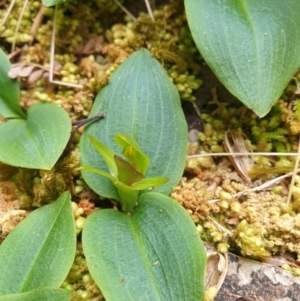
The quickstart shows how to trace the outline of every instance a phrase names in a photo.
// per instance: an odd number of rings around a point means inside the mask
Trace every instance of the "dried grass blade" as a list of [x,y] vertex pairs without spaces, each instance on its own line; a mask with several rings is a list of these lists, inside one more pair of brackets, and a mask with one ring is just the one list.
[[14,39],[12,45],[11,52],[15,52],[16,36],[19,30],[22,18],[24,14],[26,6],[27,6],[28,2],[28,0],[25,0],[23,4],[23,6],[19,17],[17,22],[14,34]]
[[296,160],[293,173],[292,172],[292,177],[291,182],[289,186],[289,191],[287,199],[287,204],[290,204],[292,196],[292,193],[295,182],[296,176],[298,172],[298,168],[300,160],[300,138],[299,140],[298,147],[298,151]]
[[[250,156],[229,156],[229,159],[239,175],[249,184],[251,183],[251,179],[248,174],[248,172],[253,166],[253,160],[248,157]],[[243,137],[239,134],[234,132],[231,133],[231,137],[232,143],[230,140],[227,133],[225,133],[224,144],[224,146],[227,152],[232,153],[248,153]]]
[[147,9],[148,12],[150,17],[151,17],[152,21],[154,21],[154,16],[152,11],[151,6],[149,2],[149,0],[145,0],[145,2]]
[[61,81],[57,81],[53,79],[53,76],[55,68],[55,40],[56,26],[57,10],[57,6],[55,6],[55,9],[53,21],[53,25],[51,38],[50,55],[50,62],[49,81],[52,83],[65,86],[82,89],[83,87],[83,86],[79,84],[69,83]]
[[[290,172],[290,173],[283,175],[266,182],[263,184],[245,191],[243,191],[236,193],[232,195],[232,198],[238,198],[249,193],[250,193],[263,190],[272,186],[276,184],[284,179],[289,177],[293,175],[294,173],[295,172]],[[212,199],[207,202],[209,204],[211,204],[216,203],[222,200],[220,199]],[[300,168],[299,167],[296,171],[296,173],[298,173],[300,172]]]
[[8,17],[11,12],[11,9],[12,11],[14,5],[16,1],[17,0],[12,0],[2,20],[0,24],[0,26],[3,26],[6,22]]
[[32,37],[32,41],[34,40],[37,32],[43,20],[44,14],[44,12],[46,8],[47,7],[42,4],[41,4],[40,8],[37,14],[34,19],[34,21],[32,25],[30,30],[30,34]]
[[118,0],[114,0],[114,2],[128,15],[134,22],[136,19],[136,17],[131,14]]

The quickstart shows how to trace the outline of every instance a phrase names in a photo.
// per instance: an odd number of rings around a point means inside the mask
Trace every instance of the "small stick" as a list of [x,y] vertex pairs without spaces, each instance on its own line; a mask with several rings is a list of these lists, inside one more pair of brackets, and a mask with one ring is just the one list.
[[207,215],[205,216],[208,220],[212,221],[213,224],[217,227],[219,231],[227,233],[231,238],[232,234],[228,229],[227,229],[220,224],[211,217],[212,216]]
[[99,119],[105,118],[105,114],[101,113],[98,114],[92,117],[87,118],[72,122],[72,126],[76,126],[75,127],[71,132],[71,134],[68,142],[60,158],[61,159],[65,157],[70,149],[71,143],[73,139],[75,134],[81,126],[85,125],[85,124],[96,120]]
[[88,123],[96,120],[99,119],[105,118],[105,114],[101,113],[98,114],[92,117],[87,118],[72,122],[72,126],[76,126],[75,127],[72,131],[70,137],[69,142],[72,141],[73,138],[75,134],[78,130],[79,128]]
[[40,27],[41,24],[44,16],[44,12],[46,8],[42,3],[37,14],[34,19],[34,21],[31,27],[30,32],[30,33],[32,37],[32,41],[34,40],[39,27]]
[[150,5],[149,0],[145,0],[145,3],[149,14],[152,20],[153,22],[154,20],[154,16]]
[[17,22],[14,34],[14,37],[12,45],[11,52],[14,52],[15,48],[16,40],[16,36],[19,30],[21,21],[25,11],[25,9],[28,3],[28,0],[25,0],[23,4],[23,6],[19,17]]
[[130,17],[133,21],[136,21],[136,17],[131,14],[126,8],[126,7],[123,6],[118,0],[114,0],[117,5]]
[[55,84],[62,85],[70,87],[82,89],[83,87],[83,86],[79,84],[69,83],[66,82],[53,80],[54,66],[55,48],[55,40],[56,22],[57,10],[57,6],[56,4],[55,9],[53,21],[53,24],[51,40],[50,53],[50,61],[49,80],[50,82]]
[[[243,191],[236,193],[231,196],[233,198],[237,198],[243,195],[245,195],[252,192],[263,190],[281,181],[282,180],[291,176],[295,173],[294,172],[290,172],[290,173],[283,175],[266,182],[266,183],[263,184],[245,191]],[[208,204],[212,204],[221,201],[221,199],[214,199],[207,201]],[[296,170],[296,174],[300,172],[300,168]]]
[[17,0],[12,0],[5,14],[3,19],[2,20],[0,26],[1,24],[1,26],[5,24],[10,13],[16,1]]
[[295,183],[296,177],[298,170],[298,168],[300,160],[300,140],[299,138],[298,151],[296,160],[292,177],[291,182],[289,186],[289,191],[287,199],[287,203],[289,206],[292,196],[293,187]]
[[21,52],[21,51],[22,50],[17,48],[14,52],[11,52],[11,53],[7,55],[10,61],[14,56],[15,56]]
[[282,152],[284,153],[276,152],[247,152],[229,153],[223,152],[225,153],[209,153],[193,155],[187,155],[187,159],[204,157],[211,156],[253,156],[257,155],[262,156],[297,156],[298,154],[299,153],[291,152]]
[[72,122],[72,126],[76,126],[74,130],[77,131],[79,128],[87,123],[88,123],[97,119],[100,119],[105,118],[105,114],[104,113],[100,113],[92,117],[86,118],[76,121]]
[[192,103],[192,104],[195,111],[199,118],[201,119],[201,113],[199,108],[195,102],[194,100]]

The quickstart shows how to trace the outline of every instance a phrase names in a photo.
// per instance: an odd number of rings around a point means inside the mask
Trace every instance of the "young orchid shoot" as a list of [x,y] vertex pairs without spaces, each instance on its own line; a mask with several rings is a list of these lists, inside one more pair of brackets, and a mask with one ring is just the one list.
[[81,170],[93,172],[105,177],[112,181],[118,191],[122,208],[125,213],[132,211],[136,204],[138,197],[140,191],[153,188],[154,187],[168,182],[168,178],[162,177],[145,178],[146,172],[151,160],[143,153],[138,144],[134,139],[124,134],[120,133],[114,137],[115,142],[122,148],[122,153],[126,159],[123,158],[115,154],[113,150],[112,150],[92,136],[90,134],[88,137],[92,145],[100,154],[103,158],[108,168],[109,173],[105,171],[89,166],[82,166]]

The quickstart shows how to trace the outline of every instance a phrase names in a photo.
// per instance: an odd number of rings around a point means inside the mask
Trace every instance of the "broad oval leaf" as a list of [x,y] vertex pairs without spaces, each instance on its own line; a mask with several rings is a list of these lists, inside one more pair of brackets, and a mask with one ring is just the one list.
[[206,265],[206,255],[195,226],[189,216],[181,206],[170,198],[164,195],[150,192],[144,194],[139,197],[137,206],[131,216],[122,213],[111,209],[106,209],[98,211],[89,216],[84,227],[82,236],[83,242],[83,247],[90,273],[107,300],[112,301],[126,300],[177,301],[202,301],[204,294],[204,277]]
[[69,192],[65,192],[53,203],[42,207],[34,211],[17,226],[8,236],[0,246],[0,296],[30,291],[41,286],[46,286],[59,287],[66,277],[72,265],[74,259],[76,248],[76,234],[75,223],[72,211]]
[[[93,136],[121,156],[121,150],[113,139],[116,134],[123,133],[132,138],[137,142],[141,149],[150,159],[150,164],[146,173],[145,178],[160,176],[170,179],[168,183],[154,188],[154,190],[168,195],[177,183],[182,175],[185,162],[187,138],[187,125],[181,107],[179,95],[176,88],[171,82],[166,72],[155,58],[145,49],[141,49],[130,56],[113,74],[109,84],[100,91],[93,106],[90,117],[102,112],[107,116],[99,122],[94,122],[87,126],[80,140],[80,146],[82,165],[92,166],[102,170],[108,171],[104,160],[93,147],[88,139],[88,134]],[[108,179],[96,174],[83,172],[83,176],[88,185],[100,195],[120,200],[116,187]]]
[[9,120],[0,125],[0,161],[9,165],[27,168],[32,168],[50,170],[59,158],[63,151],[70,137],[71,123],[69,116],[65,110],[53,104],[40,104],[31,105],[27,112],[27,119],[15,119]]
[[19,86],[16,80],[9,78],[8,73],[11,68],[11,64],[6,55],[0,47],[0,106],[0,115],[6,118],[25,118],[25,114],[22,110],[19,103],[20,95],[20,91]]
[[53,288],[47,287],[43,287],[23,293],[12,294],[10,295],[0,296],[0,301],[67,301],[71,300],[71,292],[67,290],[63,289]]
[[204,59],[222,83],[226,86],[229,91],[260,117],[265,116],[273,105],[279,98],[293,75],[300,66],[300,0],[294,0],[224,0],[220,1],[198,0],[185,0],[185,5],[188,23],[197,46]]

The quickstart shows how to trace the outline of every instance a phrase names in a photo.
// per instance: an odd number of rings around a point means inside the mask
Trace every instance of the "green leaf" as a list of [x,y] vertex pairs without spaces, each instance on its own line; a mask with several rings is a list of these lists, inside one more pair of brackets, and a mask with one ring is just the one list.
[[[182,175],[185,162],[187,139],[187,126],[176,87],[172,84],[166,72],[157,60],[145,49],[141,49],[130,56],[113,74],[109,83],[99,92],[89,116],[93,116],[102,112],[106,114],[106,118],[98,122],[93,123],[87,126],[81,137],[80,146],[82,165],[89,165],[107,171],[108,169],[103,158],[97,152],[89,142],[88,135],[92,135],[120,156],[121,151],[114,141],[115,135],[122,133],[134,139],[150,161],[145,178],[160,176],[170,179],[168,183],[156,187],[154,190],[168,195],[178,182]],[[83,172],[83,176],[88,185],[96,192],[105,197],[120,199],[116,187],[107,179],[96,174]]]
[[141,180],[143,177],[143,175],[134,168],[129,162],[120,157],[116,155],[115,154],[114,159],[118,169],[118,180],[125,184],[130,186],[131,185],[136,182]]
[[8,236],[0,246],[0,295],[4,295],[24,292],[28,292],[40,286],[46,286],[59,287],[66,277],[72,265],[74,259],[76,248],[76,234],[75,223],[72,211],[69,192],[65,192],[53,203],[42,207],[34,211],[17,226]]
[[42,0],[42,2],[44,5],[50,7],[48,6],[52,6],[62,3],[67,2],[67,0]]
[[128,300],[140,300],[163,301],[167,300],[178,301],[202,301],[204,294],[204,277],[206,265],[206,257],[204,249],[194,224],[184,209],[177,203],[169,197],[156,193],[145,193],[139,197],[137,206],[131,216],[126,215],[113,209],[104,209],[96,212],[89,216],[84,227],[82,236],[84,252],[90,273],[107,300],[111,301]]
[[47,287],[43,287],[23,293],[12,294],[10,295],[0,296],[0,301],[67,301],[71,300],[71,292],[67,290]]
[[115,162],[114,157],[115,153],[108,147],[104,144],[93,137],[94,136],[89,135],[88,137],[90,141],[93,146],[99,153],[103,158],[111,175],[116,178],[117,178],[118,174],[118,169]]
[[91,172],[98,174],[107,178],[113,183],[118,180],[116,179],[118,178],[115,178],[110,174],[106,172],[90,166],[82,166],[81,165],[80,170],[84,171]]
[[169,179],[162,177],[155,177],[151,178],[143,179],[131,185],[132,188],[136,190],[143,190],[167,183],[169,180]]
[[27,112],[27,120],[19,119],[12,119],[0,124],[0,161],[7,164],[20,167],[41,169],[50,170],[59,158],[63,151],[70,137],[71,123],[69,116],[65,110],[53,104],[37,104],[30,106]]
[[118,145],[122,147],[123,150],[122,153],[131,164],[136,170],[144,175],[146,175],[145,174],[150,163],[150,159],[145,155],[138,145],[135,140],[128,136],[124,134],[117,134],[114,138]]
[[11,68],[11,64],[6,55],[0,47],[0,63],[1,61],[0,68],[0,115],[6,118],[25,118],[25,114],[22,110],[19,103],[20,95],[20,91],[19,86],[16,80],[9,78],[8,73]]
[[185,5],[188,22],[194,39],[201,54],[207,63],[226,88],[248,107],[261,117],[265,116],[269,111],[271,107],[279,98],[294,74],[300,66],[300,17],[300,0],[242,0],[238,1],[234,0],[213,1],[205,0],[185,0]]

